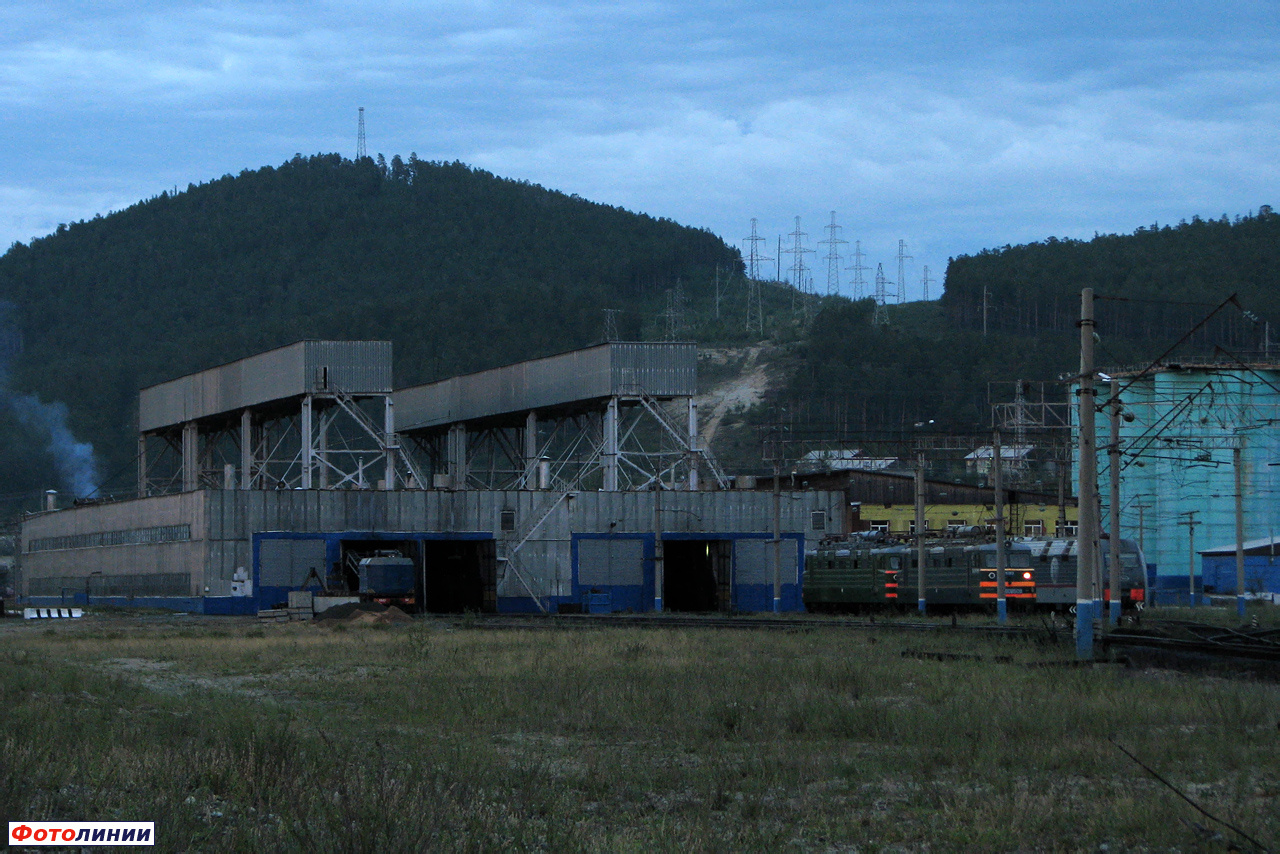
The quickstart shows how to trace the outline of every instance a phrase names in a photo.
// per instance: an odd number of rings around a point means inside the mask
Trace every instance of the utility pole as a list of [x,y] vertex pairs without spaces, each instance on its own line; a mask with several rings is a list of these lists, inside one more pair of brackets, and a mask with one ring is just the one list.
[[1109,402],[1109,444],[1108,448],[1109,468],[1110,531],[1109,536],[1109,581],[1110,601],[1108,625],[1113,628],[1118,626],[1121,611],[1120,570],[1120,442],[1119,436],[1122,406],[1119,397],[1119,380],[1113,376],[1110,383],[1111,398]]
[[1148,582],[1148,578],[1145,554],[1145,511],[1148,505],[1138,502],[1137,507],[1139,516],[1138,527],[1138,545],[1142,560],[1141,567],[1142,577],[1143,601],[1149,606],[1153,604]]
[[930,300],[930,284],[934,283],[936,280],[930,276],[929,268],[926,264],[923,268],[922,285],[922,292],[923,300],[927,302]]
[[1238,438],[1237,443],[1233,450],[1233,459],[1235,490],[1236,563],[1237,609],[1238,616],[1244,618],[1246,609],[1244,583],[1245,583],[1244,564],[1244,548],[1243,493],[1242,449],[1240,444],[1243,440]]
[[715,317],[717,321],[720,319],[720,309],[721,297],[720,276],[721,268],[718,263],[715,270],[714,282],[715,312]]
[[1007,623],[1006,573],[1007,563],[1005,535],[1004,500],[1002,478],[1002,453],[999,429],[993,432],[992,459],[992,481],[994,496],[996,543],[996,590],[998,623],[1002,625]]
[[915,478],[915,509],[917,544],[917,580],[918,610],[923,616],[926,612],[926,549],[924,533],[925,523],[925,459],[923,450],[918,451]]
[[773,573],[773,613],[780,613],[781,609],[782,590],[781,569],[781,524],[780,520],[781,496],[781,478],[779,461],[775,459],[774,470],[772,521]]
[[[1094,363],[1094,339],[1093,288],[1083,288],[1081,294],[1080,347],[1081,355],[1078,401],[1079,446],[1078,487],[1079,518],[1077,539],[1076,620],[1077,658],[1089,660],[1093,659],[1093,606],[1092,591],[1095,575],[1094,559],[1097,534],[1096,520],[1097,504]],[[985,300],[986,290],[984,286],[984,332],[985,328]]]
[[1189,533],[1189,558],[1188,562],[1189,578],[1189,600],[1191,608],[1196,605],[1195,586],[1194,582],[1195,574],[1195,567],[1194,530],[1195,526],[1203,523],[1195,521],[1194,516],[1198,511],[1192,510],[1182,514],[1188,516],[1187,521],[1180,524],[1187,524]]
[[655,612],[662,612],[664,608],[664,579],[665,567],[661,520],[661,506],[662,486],[660,478],[654,480],[653,486],[654,498],[653,511],[654,555],[653,559],[654,571],[654,588],[655,592],[654,605]]

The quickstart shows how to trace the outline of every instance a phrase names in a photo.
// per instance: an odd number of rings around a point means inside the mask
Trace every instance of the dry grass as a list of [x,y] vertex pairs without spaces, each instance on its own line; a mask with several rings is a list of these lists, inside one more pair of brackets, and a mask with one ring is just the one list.
[[[155,820],[161,847],[175,849],[359,851],[458,850],[636,851],[1069,850],[1225,850],[1233,835],[1208,821],[1133,764],[1107,740],[1114,737],[1203,805],[1273,848],[1280,846],[1280,687],[1125,668],[1025,667],[1070,658],[1070,649],[957,637],[821,630],[796,633],[643,629],[576,631],[489,631],[436,624],[335,629],[307,624],[259,626],[245,620],[100,620],[49,627],[28,625],[0,632],[0,699],[7,717],[0,747],[0,811],[11,819]],[[935,661],[902,655],[910,648],[981,654],[983,661]]]

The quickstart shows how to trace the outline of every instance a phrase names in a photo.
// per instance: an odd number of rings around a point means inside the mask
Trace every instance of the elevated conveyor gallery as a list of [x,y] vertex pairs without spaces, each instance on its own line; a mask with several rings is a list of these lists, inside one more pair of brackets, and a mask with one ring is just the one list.
[[710,477],[710,486],[724,485],[724,477],[706,449],[699,446],[695,398],[697,359],[696,344],[683,342],[612,342],[397,391],[394,396],[401,431],[422,453],[438,485],[450,488],[597,489],[608,491],[651,488],[657,482],[673,488],[698,490],[701,477]]
[[139,395],[139,497],[209,487],[249,489],[394,487],[412,482],[414,472],[396,442],[392,404],[392,346],[386,341],[307,341],[282,347],[142,389]]

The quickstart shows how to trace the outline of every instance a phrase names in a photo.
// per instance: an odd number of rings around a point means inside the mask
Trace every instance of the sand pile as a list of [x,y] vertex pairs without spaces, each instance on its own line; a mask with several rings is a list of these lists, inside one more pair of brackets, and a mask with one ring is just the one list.
[[342,622],[350,624],[374,624],[407,623],[412,621],[411,617],[396,606],[387,606],[374,602],[362,602],[360,603],[348,603],[332,607],[316,615],[315,620],[326,622]]

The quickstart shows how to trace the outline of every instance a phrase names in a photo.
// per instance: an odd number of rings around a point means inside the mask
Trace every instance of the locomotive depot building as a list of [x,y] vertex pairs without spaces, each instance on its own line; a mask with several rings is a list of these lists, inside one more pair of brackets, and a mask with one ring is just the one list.
[[736,488],[698,441],[695,344],[613,342],[393,392],[391,343],[374,341],[303,341],[143,389],[139,394],[138,497],[57,509],[54,502],[22,522],[20,592],[31,605],[131,604],[210,613],[250,613],[286,602],[290,591],[308,589],[354,595],[358,560],[392,554],[412,560],[417,578],[412,601],[425,612],[686,611],[801,609],[801,566],[806,542],[847,533],[846,497],[841,490],[766,492]]

